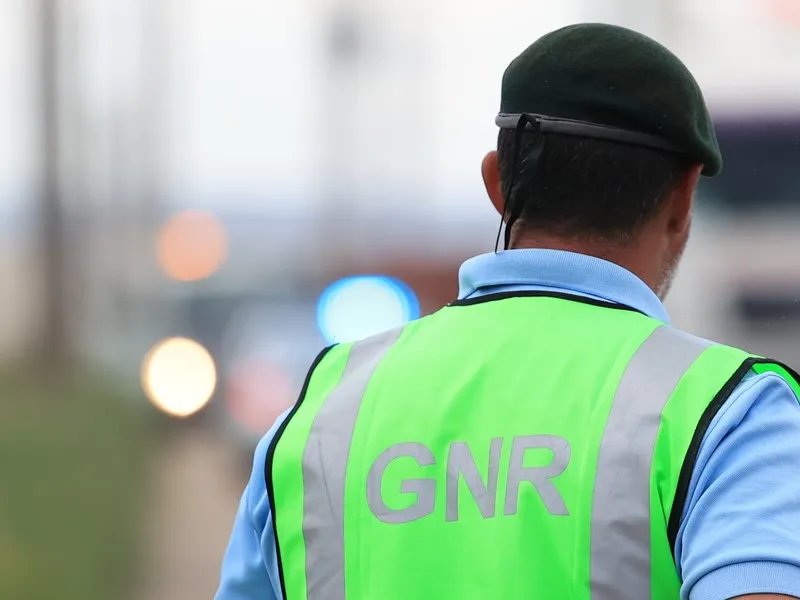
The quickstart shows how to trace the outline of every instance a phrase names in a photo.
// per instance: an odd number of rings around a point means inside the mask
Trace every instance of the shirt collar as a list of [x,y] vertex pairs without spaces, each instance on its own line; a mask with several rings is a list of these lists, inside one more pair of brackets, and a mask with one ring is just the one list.
[[459,298],[477,297],[491,293],[530,290],[541,290],[575,294],[628,306],[665,323],[669,323],[669,318],[663,305],[651,288],[633,273],[616,264],[596,257],[565,251],[541,249],[520,249],[479,255],[466,261],[461,267],[459,273]]

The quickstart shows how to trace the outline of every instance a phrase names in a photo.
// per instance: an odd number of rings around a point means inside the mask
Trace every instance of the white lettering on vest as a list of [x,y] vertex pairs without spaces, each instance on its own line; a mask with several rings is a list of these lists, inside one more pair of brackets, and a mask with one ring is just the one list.
[[[514,436],[508,467],[503,514],[509,516],[517,514],[521,484],[526,482],[532,485],[549,513],[562,516],[570,514],[552,479],[564,473],[569,464],[571,449],[567,439],[552,435]],[[406,523],[426,517],[434,512],[437,480],[433,478],[408,478],[400,481],[401,493],[414,495],[414,503],[406,508],[394,509],[387,505],[382,494],[382,485],[385,471],[393,460],[403,457],[410,458],[421,468],[436,465],[436,458],[428,447],[420,443],[401,443],[390,447],[379,455],[370,468],[367,479],[367,503],[373,514],[381,521],[394,524]],[[483,518],[495,517],[498,477],[503,438],[495,438],[490,441],[486,481],[482,478],[470,447],[466,442],[452,442],[448,448],[445,493],[446,502],[445,521],[459,520],[459,481],[462,477]],[[547,449],[553,454],[550,462],[542,466],[524,467],[525,452],[534,449]]]

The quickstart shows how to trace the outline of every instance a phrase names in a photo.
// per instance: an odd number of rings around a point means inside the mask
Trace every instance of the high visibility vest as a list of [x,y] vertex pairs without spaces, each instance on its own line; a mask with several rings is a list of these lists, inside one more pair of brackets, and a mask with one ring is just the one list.
[[626,307],[569,296],[529,292],[456,302],[430,316],[362,342],[334,346],[320,356],[310,372],[300,400],[278,432],[268,452],[265,473],[276,535],[281,581],[286,600],[531,599],[614,600],[678,599],[680,582],[673,556],[673,547],[697,451],[711,419],[746,373],[774,371],[800,393],[796,374],[780,364],[685,334]]

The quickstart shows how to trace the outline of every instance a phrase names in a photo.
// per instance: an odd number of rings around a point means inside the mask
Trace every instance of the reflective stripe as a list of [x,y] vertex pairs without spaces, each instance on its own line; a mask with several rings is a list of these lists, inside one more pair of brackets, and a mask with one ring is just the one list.
[[345,600],[344,565],[344,532],[343,511],[346,469],[354,427],[365,390],[376,368],[388,349],[397,341],[402,329],[395,329],[357,343],[352,346],[344,372],[338,384],[331,392],[315,417],[304,451],[302,460],[304,495],[303,534],[306,552],[307,600]]
[[662,412],[682,376],[711,343],[668,327],[658,327],[639,348],[628,365],[616,392],[600,445],[593,498],[591,525],[591,600],[647,599],[651,597],[650,492],[651,464]]

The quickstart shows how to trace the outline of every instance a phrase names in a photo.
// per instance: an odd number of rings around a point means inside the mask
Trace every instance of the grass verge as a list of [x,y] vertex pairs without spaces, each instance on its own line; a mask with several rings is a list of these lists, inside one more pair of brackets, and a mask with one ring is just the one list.
[[29,372],[0,372],[0,598],[20,600],[118,600],[126,598],[136,571],[138,538],[144,498],[148,440],[144,413],[111,382],[91,377],[72,377],[46,381]]

